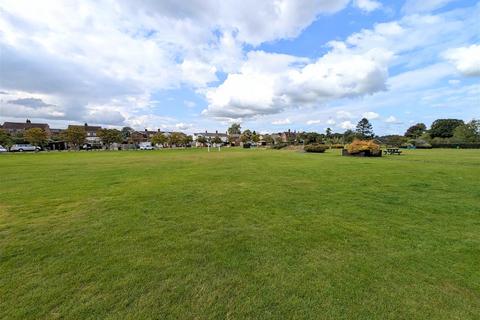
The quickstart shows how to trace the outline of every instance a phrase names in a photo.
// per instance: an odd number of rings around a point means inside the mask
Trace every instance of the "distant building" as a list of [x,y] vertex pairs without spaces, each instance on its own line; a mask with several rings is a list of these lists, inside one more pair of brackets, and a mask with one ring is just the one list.
[[8,133],[14,136],[19,134],[23,134],[26,130],[28,130],[32,128],[39,128],[44,130],[47,134],[47,136],[51,136],[51,132],[48,124],[42,123],[32,123],[28,118],[25,123],[17,122],[6,122],[2,125],[2,129]]
[[89,126],[86,122],[83,126],[81,125],[69,125],[68,128],[75,128],[75,127],[79,128],[83,128],[85,131],[87,136],[86,139],[87,143],[92,144],[99,144],[101,143],[101,139],[98,135],[98,131],[99,131],[103,128],[100,126]]
[[219,137],[221,140],[223,144],[228,143],[228,134],[226,133],[220,133],[217,131],[214,133],[210,133],[206,131],[205,132],[199,133],[194,133],[193,136],[193,140],[196,147],[202,146],[202,143],[198,142],[198,139],[201,137],[206,138],[204,139],[208,142],[212,140],[216,137]]

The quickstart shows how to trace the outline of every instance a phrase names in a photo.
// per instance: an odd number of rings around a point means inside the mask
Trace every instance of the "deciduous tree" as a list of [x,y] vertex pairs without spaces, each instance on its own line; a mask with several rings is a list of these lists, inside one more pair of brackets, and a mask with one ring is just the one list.
[[459,126],[464,124],[464,120],[454,119],[438,119],[433,122],[429,131],[431,137],[434,138],[438,137],[441,138],[449,138],[453,136],[454,134],[454,130]]
[[0,129],[0,145],[4,146],[5,147],[9,147],[13,144],[13,140],[11,136],[6,132],[4,130]]
[[24,138],[27,141],[31,144],[35,146],[41,146],[45,144],[48,138],[47,133],[41,128],[32,128],[25,131]]
[[426,125],[422,123],[418,123],[408,128],[404,135],[405,135],[405,137],[413,138],[415,139],[421,136],[426,130]]
[[167,141],[168,140],[166,136],[163,133],[159,132],[158,131],[151,139],[151,143],[154,145],[159,145],[163,146]]
[[81,127],[77,126],[71,126],[64,131],[63,134],[64,139],[76,149],[78,149],[85,141],[87,135],[85,129]]
[[232,135],[233,134],[241,134],[241,125],[238,123],[233,123],[228,129],[228,134]]
[[116,129],[100,129],[97,134],[101,139],[104,145],[106,145],[107,149],[109,149],[112,143],[120,143],[123,141],[122,132]]

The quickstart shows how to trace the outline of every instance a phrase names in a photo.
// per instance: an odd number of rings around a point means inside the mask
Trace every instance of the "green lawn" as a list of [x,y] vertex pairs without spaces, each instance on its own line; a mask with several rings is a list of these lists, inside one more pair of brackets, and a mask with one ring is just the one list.
[[480,319],[480,150],[418,150],[381,158],[342,158],[338,149],[322,154],[310,154],[288,151],[236,149],[208,153],[204,150],[184,150],[0,155],[0,319],[84,319],[88,318],[127,319]]

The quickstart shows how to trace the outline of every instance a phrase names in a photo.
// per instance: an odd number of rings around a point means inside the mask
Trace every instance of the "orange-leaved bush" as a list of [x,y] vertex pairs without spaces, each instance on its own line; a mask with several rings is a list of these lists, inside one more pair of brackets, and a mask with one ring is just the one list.
[[364,140],[360,140],[356,139],[351,144],[347,145],[347,150],[350,154],[354,154],[366,151],[368,151],[372,154],[376,154],[380,152],[380,146],[372,140],[368,140],[368,141]]

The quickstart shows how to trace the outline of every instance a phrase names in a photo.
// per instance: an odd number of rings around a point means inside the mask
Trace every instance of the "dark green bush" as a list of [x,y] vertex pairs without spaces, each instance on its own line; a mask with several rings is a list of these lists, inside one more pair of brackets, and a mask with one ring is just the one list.
[[306,145],[304,146],[304,150],[305,152],[316,153],[322,153],[326,151],[327,147],[326,145],[316,144],[309,144],[311,145]]

